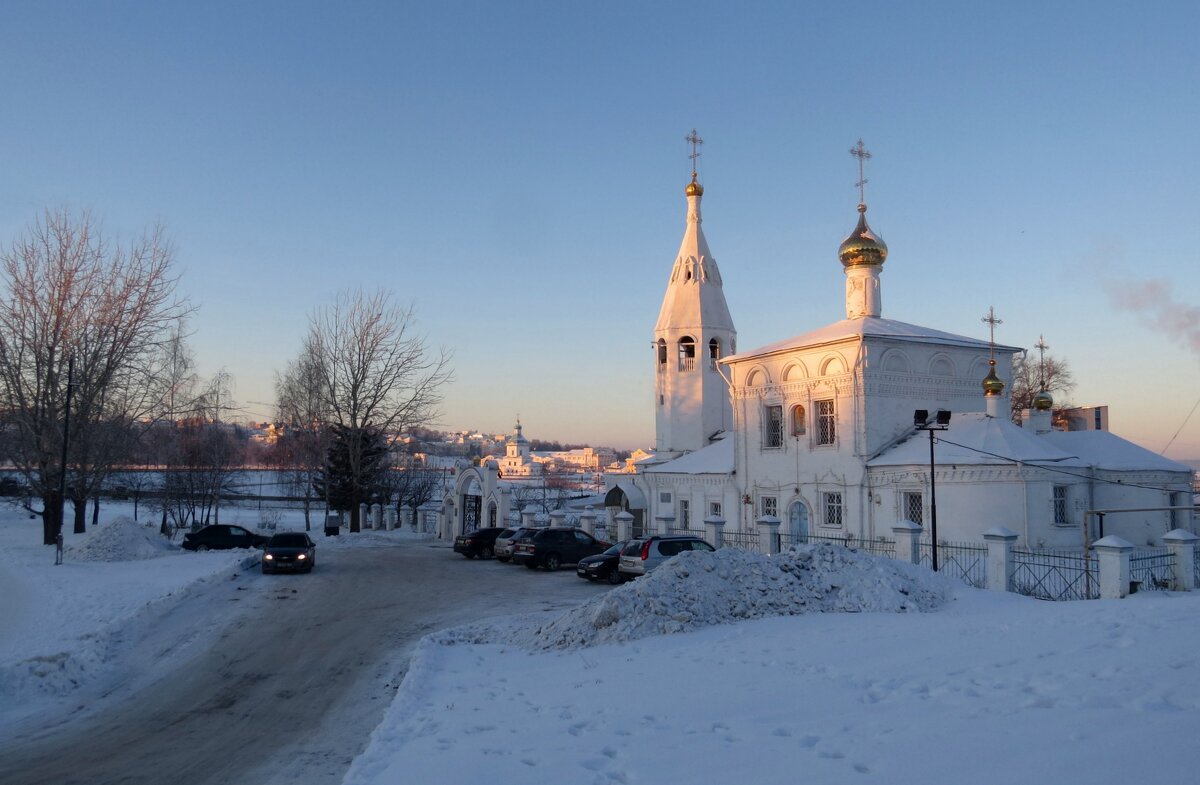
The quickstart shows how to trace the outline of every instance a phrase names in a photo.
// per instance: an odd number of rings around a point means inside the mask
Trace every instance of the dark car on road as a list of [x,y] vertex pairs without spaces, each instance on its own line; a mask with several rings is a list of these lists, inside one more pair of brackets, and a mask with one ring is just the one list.
[[254,533],[240,526],[215,524],[201,528],[196,532],[185,534],[182,547],[189,550],[198,551],[261,547],[267,543],[268,538]]
[[311,572],[315,566],[315,555],[316,545],[305,532],[287,532],[273,535],[265,545],[262,563],[262,572],[266,574],[283,571],[293,571]]
[[614,585],[621,583],[623,579],[618,569],[620,554],[623,548],[627,545],[629,541],[620,541],[601,553],[586,557],[580,560],[577,566],[577,575],[581,578],[585,578],[591,581],[604,580]]
[[516,542],[512,558],[514,562],[523,564],[530,569],[535,569],[539,566],[551,571],[556,570],[563,564],[577,564],[582,558],[603,552],[611,543],[600,541],[583,531],[572,528],[548,528],[533,530],[525,537]]
[[498,536],[507,529],[500,527],[490,527],[476,530],[456,537],[453,548],[454,552],[459,553],[468,559],[478,557],[484,559],[491,559],[495,554],[495,544]]

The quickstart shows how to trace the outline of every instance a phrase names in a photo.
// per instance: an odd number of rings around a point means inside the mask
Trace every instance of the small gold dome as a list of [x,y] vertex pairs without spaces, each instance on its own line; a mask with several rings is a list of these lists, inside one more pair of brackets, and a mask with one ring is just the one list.
[[693,173],[692,181],[686,186],[685,192],[688,197],[695,196],[702,196],[704,192],[703,186],[698,182],[696,173]]
[[844,240],[839,249],[839,259],[845,267],[865,265],[881,266],[887,258],[888,250],[885,242],[869,228],[865,216],[866,204],[859,204],[858,209],[860,216],[855,230]]
[[989,372],[982,383],[985,396],[998,396],[1002,394],[1005,386],[1002,380],[997,376],[995,368],[995,360],[989,360],[990,367]]
[[1043,390],[1035,395],[1033,399],[1033,408],[1038,411],[1050,411],[1053,407],[1053,398],[1047,391]]

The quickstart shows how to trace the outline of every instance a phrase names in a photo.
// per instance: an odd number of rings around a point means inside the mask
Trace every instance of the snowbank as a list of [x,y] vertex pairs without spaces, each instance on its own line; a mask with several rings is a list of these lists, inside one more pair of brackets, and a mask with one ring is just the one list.
[[607,593],[542,625],[507,624],[499,625],[476,624],[449,630],[438,639],[442,642],[503,643],[533,650],[568,649],[624,642],[656,635],[681,633],[715,625],[766,617],[832,612],[914,612],[935,610],[949,598],[955,587],[948,580],[929,571],[889,559],[826,544],[801,545],[774,557],[728,548],[713,553],[684,552],[645,577]]
[[66,557],[73,561],[104,562],[128,561],[155,558],[180,551],[180,547],[161,535],[156,527],[139,523],[127,516],[122,516],[105,525],[95,528],[84,541],[67,549]]

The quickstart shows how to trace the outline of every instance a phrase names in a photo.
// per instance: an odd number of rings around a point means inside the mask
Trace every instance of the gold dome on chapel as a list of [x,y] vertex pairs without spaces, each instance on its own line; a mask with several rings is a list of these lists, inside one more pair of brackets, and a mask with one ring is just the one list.
[[990,366],[989,373],[982,382],[983,389],[986,396],[998,396],[1002,394],[1005,386],[1003,381],[997,376],[995,368],[995,359],[989,361]]
[[1047,391],[1042,390],[1033,397],[1033,408],[1038,411],[1050,411],[1053,407],[1053,398]]
[[865,265],[881,266],[887,258],[888,251],[885,241],[871,230],[866,221],[865,215],[867,208],[865,204],[859,204],[858,209],[860,216],[855,230],[844,240],[839,249],[839,259],[845,267]]
[[695,172],[693,172],[692,180],[686,187],[685,192],[688,197],[695,196],[702,196],[704,192],[704,188],[697,180],[697,176]]

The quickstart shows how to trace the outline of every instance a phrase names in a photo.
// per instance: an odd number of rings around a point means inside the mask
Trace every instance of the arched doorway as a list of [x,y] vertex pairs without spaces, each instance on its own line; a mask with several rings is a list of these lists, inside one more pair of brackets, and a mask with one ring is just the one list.
[[807,506],[803,501],[798,500],[793,502],[789,509],[789,533],[794,543],[800,543],[807,542],[809,531],[809,512]]

